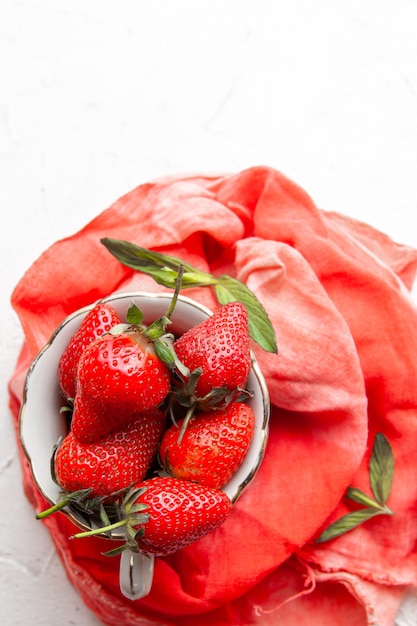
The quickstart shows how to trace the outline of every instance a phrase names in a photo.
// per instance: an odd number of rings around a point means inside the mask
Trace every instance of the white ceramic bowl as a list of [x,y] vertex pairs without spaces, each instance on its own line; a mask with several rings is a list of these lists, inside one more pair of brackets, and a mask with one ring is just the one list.
[[[78,329],[83,319],[96,303],[78,310],[63,321],[32,363],[27,374],[22,405],[19,418],[19,433],[21,442],[30,465],[32,474],[37,487],[51,505],[56,503],[60,489],[51,478],[50,463],[53,449],[59,439],[67,434],[67,424],[65,418],[60,412],[63,401],[57,382],[57,372],[59,360],[71,337]],[[269,411],[269,397],[265,382],[254,357],[246,388],[254,394],[248,402],[254,410],[256,420],[254,435],[249,449],[240,467],[223,489],[234,503],[248,486],[255,475],[263,459],[268,435]],[[133,301],[143,312],[145,323],[149,323],[166,314],[172,297],[171,294],[128,293],[130,294],[115,294],[103,300],[112,304],[123,321],[130,305]],[[213,314],[206,307],[180,294],[171,318],[172,324],[167,327],[167,331],[181,334]],[[89,522],[74,510],[69,507],[62,510],[81,530],[91,529]],[[138,597],[145,594],[143,590],[136,591],[122,588],[124,595],[131,597]],[[137,556],[131,553],[128,568],[132,569]],[[118,532],[113,533],[110,538],[119,540],[125,537]]]

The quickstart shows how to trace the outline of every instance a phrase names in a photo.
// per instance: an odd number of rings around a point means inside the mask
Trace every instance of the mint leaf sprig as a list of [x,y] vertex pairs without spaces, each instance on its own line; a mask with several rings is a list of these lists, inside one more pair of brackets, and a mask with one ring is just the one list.
[[394,459],[391,447],[386,437],[381,433],[377,433],[375,438],[369,465],[370,482],[373,498],[356,488],[348,487],[346,494],[347,498],[364,506],[364,508],[346,514],[327,527],[316,540],[316,543],[321,543],[335,538],[352,530],[361,524],[378,515],[394,515],[393,511],[386,505],[391,491],[394,473]]
[[169,288],[175,288],[177,280],[179,266],[183,265],[182,288],[199,287],[209,287],[213,288],[219,304],[223,305],[233,301],[238,301],[245,305],[248,314],[250,335],[255,342],[267,352],[277,353],[278,351],[274,329],[264,308],[253,292],[242,282],[228,275],[215,276],[192,266],[173,256],[163,254],[143,248],[127,241],[109,238],[102,238],[101,242],[113,256],[117,258],[121,263],[133,269],[150,275],[157,283]]

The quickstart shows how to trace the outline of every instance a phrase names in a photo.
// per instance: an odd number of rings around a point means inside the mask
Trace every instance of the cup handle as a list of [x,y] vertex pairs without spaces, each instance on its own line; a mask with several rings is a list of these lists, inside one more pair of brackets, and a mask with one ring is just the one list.
[[131,551],[128,547],[121,553],[119,577],[120,589],[125,597],[131,600],[136,600],[142,598],[147,595],[150,591],[152,584],[154,568],[154,557],[145,555],[139,552],[138,553]]

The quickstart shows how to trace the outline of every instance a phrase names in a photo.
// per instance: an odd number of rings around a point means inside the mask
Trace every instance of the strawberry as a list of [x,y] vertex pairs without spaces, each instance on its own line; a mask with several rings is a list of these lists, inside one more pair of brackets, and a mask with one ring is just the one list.
[[154,344],[138,326],[132,326],[118,334],[107,334],[86,348],[80,359],[77,371],[77,393],[75,397],[71,428],[75,437],[83,443],[94,442],[112,431],[140,418],[143,413],[154,410],[163,402],[170,390],[171,377],[169,368],[155,353]]
[[198,484],[167,477],[156,477],[137,483],[121,505],[122,520],[104,527],[76,534],[73,538],[79,538],[110,531],[114,528],[119,528],[125,523],[127,543],[106,554],[113,555],[119,553],[128,547],[132,550],[151,556],[164,556],[176,552],[218,528],[225,520],[231,511],[231,502],[228,496],[220,490],[208,488]]
[[198,413],[190,420],[181,441],[178,436],[182,426],[183,420],[179,420],[177,424],[173,424],[164,434],[161,442],[159,454],[161,462],[165,469],[171,476],[181,479],[195,481],[208,487],[221,488],[229,481],[241,464],[247,452],[252,439],[255,425],[255,416],[250,406],[241,402],[233,402],[223,409]]
[[192,373],[188,380],[182,395],[178,394],[181,403],[186,404],[188,396],[194,395],[199,402],[201,406],[218,405],[222,402],[227,402],[236,397],[243,389],[246,384],[251,365],[250,343],[247,312],[245,306],[239,302],[231,302],[220,307],[212,316],[190,329],[177,339],[174,344],[174,349],[179,360]]
[[62,355],[58,367],[58,380],[61,391],[67,400],[71,400],[75,397],[76,373],[79,360],[86,347],[93,341],[107,332],[113,327],[120,323],[120,319],[114,308],[107,303],[98,303],[94,308],[89,311],[85,317],[79,329],[72,337]]
[[64,491],[71,492],[87,489],[91,490],[89,497],[108,497],[116,492],[130,487],[136,482],[144,479],[152,462],[155,458],[160,439],[165,426],[165,416],[163,412],[156,410],[146,414],[140,419],[119,430],[110,433],[95,443],[80,443],[71,431],[66,436],[57,450],[54,459],[54,474],[57,482]]
[[137,538],[138,547],[141,552],[149,555],[162,556],[172,553],[183,548],[219,527],[224,521],[230,512],[231,504],[230,500],[226,494],[219,490],[209,489],[193,483],[188,483],[172,478],[164,478],[160,477],[144,481],[136,487],[146,489],[139,497],[139,502],[149,507],[146,511],[150,518],[143,527],[143,535]]

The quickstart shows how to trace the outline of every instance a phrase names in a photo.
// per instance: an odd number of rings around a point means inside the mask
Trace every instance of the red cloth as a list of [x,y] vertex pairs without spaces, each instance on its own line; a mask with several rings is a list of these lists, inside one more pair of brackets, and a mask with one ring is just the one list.
[[[99,242],[103,236],[123,239],[176,256],[213,273],[229,273],[247,283],[264,305],[276,330],[280,354],[272,355],[254,347],[270,391],[272,406],[270,435],[265,459],[252,485],[241,497],[225,524],[211,535],[170,557],[157,559],[152,590],[146,598],[133,602],[122,597],[118,588],[118,561],[100,556],[102,539],[94,538],[68,542],[70,523],[61,513],[45,520],[71,581],[104,624],[192,626],[196,623],[223,626],[250,625],[325,626],[377,624],[391,626],[406,587],[417,585],[417,483],[415,476],[417,461],[417,315],[409,294],[417,266],[417,252],[392,240],[367,225],[319,209],[301,188],[273,169],[257,166],[234,175],[173,177],[138,186],[74,235],[53,245],[28,270],[11,297],[24,331],[25,341],[17,368],[10,382],[11,406],[16,420],[26,371],[31,361],[59,323],[71,312],[115,291],[162,290],[152,280],[121,265]],[[338,539],[320,545],[313,542],[320,530],[348,510],[343,495],[350,484],[370,493],[367,465],[374,436],[379,430],[389,439],[395,458],[395,475],[389,503],[395,516],[380,516]],[[46,506],[34,485],[22,453],[25,489],[37,510]],[[214,309],[217,303],[209,289],[192,289],[185,293]]]

